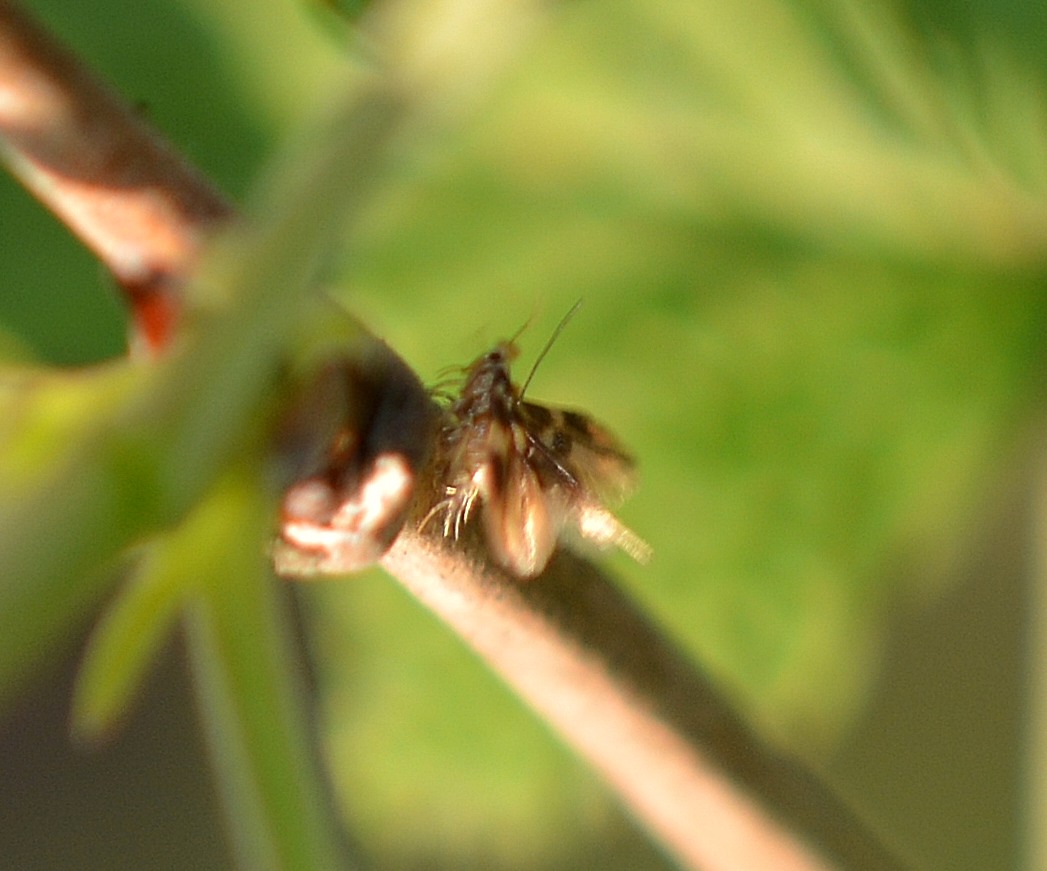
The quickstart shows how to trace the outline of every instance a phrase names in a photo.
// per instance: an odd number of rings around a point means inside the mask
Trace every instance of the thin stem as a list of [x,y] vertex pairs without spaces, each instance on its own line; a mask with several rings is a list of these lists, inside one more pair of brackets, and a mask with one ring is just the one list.
[[761,741],[709,679],[656,630],[646,616],[592,564],[561,551],[538,580],[523,585],[461,553],[442,549],[430,538],[403,532],[381,564],[424,604],[446,622],[574,748],[600,772],[629,808],[685,867],[710,871],[769,868],[812,871],[837,867],[884,871],[903,867],[840,799],[800,764]]
[[1041,459],[1035,484],[1031,523],[1028,532],[1033,557],[1032,580],[1030,587],[1030,634],[1027,658],[1029,665],[1028,690],[1027,765],[1024,830],[1027,869],[1047,868],[1047,836],[1043,824],[1043,814],[1047,809],[1047,667],[1047,632],[1044,628],[1047,624],[1047,462]]
[[233,207],[140,116],[12,2],[0,0],[0,152],[13,173],[103,261],[125,292],[134,320],[134,345],[151,353],[163,349],[172,337],[178,313],[178,286],[195,262],[203,241],[217,224],[233,216]]
[[259,534],[267,525],[268,500],[259,498],[258,482],[249,470],[222,483],[175,535],[177,545],[189,551],[183,564],[199,564],[198,592],[186,610],[187,641],[198,704],[240,867],[254,871],[291,871],[295,869],[345,869],[331,802],[312,748],[305,702],[286,623],[287,609],[281,606],[279,592],[265,570],[263,554],[257,546]]

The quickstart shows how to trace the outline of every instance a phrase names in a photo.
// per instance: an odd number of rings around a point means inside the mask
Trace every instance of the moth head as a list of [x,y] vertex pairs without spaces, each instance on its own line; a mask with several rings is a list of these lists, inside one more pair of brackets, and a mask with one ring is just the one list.
[[485,355],[483,359],[486,365],[494,367],[501,367],[508,368],[512,361],[516,359],[519,355],[519,347],[512,341],[501,342]]

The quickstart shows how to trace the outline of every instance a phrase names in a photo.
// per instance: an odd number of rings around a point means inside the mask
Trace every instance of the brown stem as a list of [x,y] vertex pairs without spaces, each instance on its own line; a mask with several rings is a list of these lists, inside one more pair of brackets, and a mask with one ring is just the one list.
[[14,4],[0,0],[0,150],[13,173],[101,259],[125,292],[133,318],[133,345],[152,353],[162,350],[171,339],[178,315],[177,287],[191,270],[202,242],[217,222],[229,219],[234,211],[225,198],[132,109]]
[[838,868],[884,871],[903,867],[838,797],[798,763],[759,740],[713,683],[655,629],[647,617],[593,565],[567,552],[560,551],[539,579],[524,585],[414,532],[403,532],[381,564],[454,629],[611,784],[622,799],[684,867],[712,871],[773,868],[777,871],[811,871]]

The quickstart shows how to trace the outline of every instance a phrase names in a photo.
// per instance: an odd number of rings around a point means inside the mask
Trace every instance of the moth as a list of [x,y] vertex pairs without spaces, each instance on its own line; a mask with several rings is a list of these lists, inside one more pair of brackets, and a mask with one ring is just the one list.
[[427,515],[422,525],[443,512],[442,532],[455,540],[478,514],[491,556],[519,579],[530,579],[544,570],[564,529],[574,526],[582,536],[602,546],[616,545],[642,563],[650,557],[650,547],[604,507],[604,500],[623,497],[634,485],[635,462],[609,431],[581,412],[542,405],[523,398],[536,368],[576,309],[576,305],[555,330],[521,388],[511,380],[510,367],[520,352],[514,340],[503,341],[465,368],[459,395],[448,407],[439,447],[444,496]]

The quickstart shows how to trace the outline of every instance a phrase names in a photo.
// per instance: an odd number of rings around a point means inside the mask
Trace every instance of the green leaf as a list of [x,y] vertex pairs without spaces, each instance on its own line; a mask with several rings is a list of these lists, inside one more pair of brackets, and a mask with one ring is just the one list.
[[272,505],[262,498],[254,471],[230,475],[211,495],[180,536],[184,546],[172,549],[170,560],[195,579],[197,591],[187,609],[187,637],[193,675],[208,745],[241,867],[262,871],[347,867],[340,850],[333,809],[328,806],[310,741],[306,704],[293,656],[279,589],[269,571],[267,553],[259,545],[271,529]]
[[72,713],[73,737],[90,742],[102,739],[125,719],[148,668],[167,638],[178,615],[196,581],[195,577],[187,572],[179,548],[195,548],[195,521],[201,512],[197,512],[182,527],[145,546],[145,552],[133,576],[119,592],[93,629],[76,684]]
[[114,578],[101,569],[141,533],[150,520],[131,493],[114,484],[110,469],[103,461],[107,423],[119,406],[142,384],[141,372],[128,365],[116,365],[85,372],[65,374],[40,370],[6,370],[0,377],[2,420],[0,427],[0,699],[4,698],[44,652],[52,650],[63,631],[99,601]]

